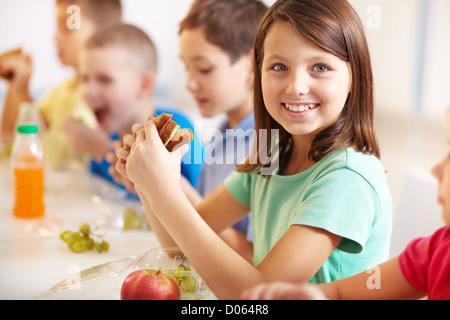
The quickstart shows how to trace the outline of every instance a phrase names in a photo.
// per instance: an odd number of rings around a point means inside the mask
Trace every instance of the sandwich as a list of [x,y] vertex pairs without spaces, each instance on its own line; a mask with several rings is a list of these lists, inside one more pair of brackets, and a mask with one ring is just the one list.
[[147,120],[151,120],[155,121],[159,135],[164,145],[170,153],[176,146],[185,144],[193,140],[193,132],[189,129],[180,129],[180,126],[176,122],[172,120],[173,114],[169,115],[164,113],[156,117],[151,117]]
[[[3,53],[4,54],[0,54],[0,60],[7,57],[18,56],[22,56],[23,54],[21,48],[13,50]],[[3,78],[7,80],[11,80],[13,77],[13,73],[9,71],[3,72],[0,71],[0,77]]]

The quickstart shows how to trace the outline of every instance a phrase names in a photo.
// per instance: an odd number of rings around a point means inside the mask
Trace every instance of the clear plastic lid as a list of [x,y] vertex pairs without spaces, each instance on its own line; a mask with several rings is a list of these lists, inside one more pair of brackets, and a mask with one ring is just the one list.
[[[53,299],[57,300],[100,299],[120,299],[120,293],[122,285],[128,275],[137,270],[146,269],[160,270],[170,275],[170,269],[177,268],[181,263],[185,266],[189,266],[192,271],[184,271],[172,270],[172,276],[176,277],[176,281],[180,288],[182,300],[198,299],[213,300],[217,299],[204,282],[184,255],[179,248],[156,248],[148,251],[139,257],[133,256],[96,266],[76,272],[64,280],[55,285],[48,291],[37,297],[37,299],[48,300]],[[194,280],[194,291],[188,289],[188,282]]]

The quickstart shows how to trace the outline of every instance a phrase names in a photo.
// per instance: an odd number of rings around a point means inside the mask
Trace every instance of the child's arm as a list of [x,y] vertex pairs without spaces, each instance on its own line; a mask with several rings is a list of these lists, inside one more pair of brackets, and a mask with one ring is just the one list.
[[[232,248],[242,256],[248,261],[251,262],[253,259],[253,244],[248,241],[247,236],[234,228],[230,227],[223,231],[219,234],[222,239]],[[181,176],[181,180],[182,188],[184,192],[188,198],[191,204],[195,207],[202,202],[203,198],[199,193],[190,183],[185,177]]]
[[162,145],[154,123],[149,121],[136,138],[136,142],[126,160],[126,173],[147,200],[156,218],[188,257],[195,268],[219,299],[235,299],[240,297],[242,291],[262,282],[267,282],[276,280],[298,282],[308,281],[317,271],[340,242],[341,238],[324,230],[303,226],[292,226],[276,244],[262,262],[256,268],[230,248],[216,233],[221,231],[243,218],[249,211],[248,207],[240,203],[231,196],[223,185],[212,193],[195,209],[190,203],[180,186],[179,167],[182,151],[186,152],[185,145],[176,152],[169,153]]
[[243,300],[328,300],[331,298],[324,293],[317,285],[313,285],[306,283],[302,283],[302,284],[286,282],[277,281],[275,282],[261,284],[243,292],[242,297]]
[[31,58],[29,56],[23,57],[15,57],[3,58],[0,62],[0,70],[3,72],[11,72],[13,76],[9,83],[9,87],[5,98],[5,102],[3,108],[1,126],[1,131],[2,141],[6,143],[13,138],[14,128],[18,114],[20,104],[23,102],[31,102],[32,100],[29,91],[29,80],[31,76],[32,68]]
[[252,300],[316,300],[326,299],[339,300],[373,300],[382,299],[387,300],[410,299],[418,299],[424,297],[424,293],[419,291],[414,288],[407,282],[400,269],[398,262],[398,258],[393,258],[380,266],[350,277],[329,283],[317,285],[303,284],[296,284],[281,282],[276,282],[268,284],[262,284],[244,292],[242,298]]
[[203,198],[200,194],[191,184],[186,177],[182,176],[181,177],[181,186],[184,191],[184,192],[192,204],[194,206],[198,205],[203,199]]
[[141,201],[141,203],[146,213],[147,219],[150,225],[152,230],[157,238],[159,242],[162,247],[178,247],[177,243],[173,239],[155,215],[149,203],[146,199],[142,192],[138,189],[135,189]]
[[322,285],[322,288],[331,299],[353,300],[360,299],[374,300],[379,299],[393,300],[400,299],[418,299],[424,297],[425,293],[417,290],[408,283],[401,270],[398,262],[398,258],[393,258],[377,267],[348,278],[337,281],[327,285]]
[[224,231],[220,233],[220,237],[232,248],[248,261],[251,262],[253,261],[254,250],[253,243],[249,241],[247,235],[241,232],[233,227],[229,227]]
[[90,156],[99,162],[104,158],[108,151],[112,149],[114,145],[107,133],[100,129],[93,129],[89,128],[81,122],[72,118],[70,118],[64,122],[63,128],[70,146],[73,151],[77,153]]

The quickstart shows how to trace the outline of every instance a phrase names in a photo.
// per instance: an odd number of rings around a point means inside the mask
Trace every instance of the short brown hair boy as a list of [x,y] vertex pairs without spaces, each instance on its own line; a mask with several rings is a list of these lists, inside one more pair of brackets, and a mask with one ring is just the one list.
[[180,24],[179,34],[184,30],[202,27],[206,38],[209,42],[222,48],[229,55],[232,64],[252,49],[255,34],[262,17],[266,13],[267,8],[261,1],[237,0],[196,0],[193,4],[189,12]]
[[85,46],[86,49],[91,49],[109,46],[118,46],[125,49],[136,58],[133,60],[136,61],[143,70],[156,73],[157,69],[157,51],[153,42],[147,34],[140,29],[130,24],[116,24],[100,31],[94,34],[87,42]]

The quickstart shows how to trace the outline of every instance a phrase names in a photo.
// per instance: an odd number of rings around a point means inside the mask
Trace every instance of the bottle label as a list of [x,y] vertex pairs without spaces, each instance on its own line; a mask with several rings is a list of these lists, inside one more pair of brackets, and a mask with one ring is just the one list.
[[14,171],[15,191],[14,214],[16,217],[25,218],[38,218],[44,216],[45,211],[44,202],[44,173],[42,168],[27,168],[23,169],[19,168],[15,168]]

